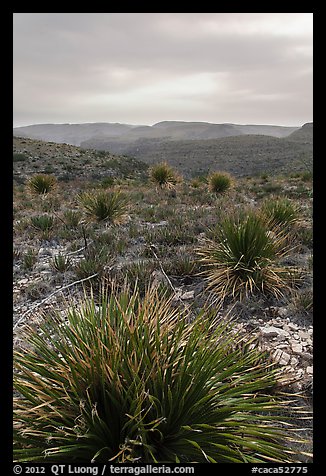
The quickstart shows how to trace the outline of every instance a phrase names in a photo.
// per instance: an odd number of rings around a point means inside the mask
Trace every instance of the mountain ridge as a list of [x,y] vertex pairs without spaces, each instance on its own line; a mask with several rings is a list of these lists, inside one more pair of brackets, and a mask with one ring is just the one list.
[[91,123],[37,124],[13,128],[13,135],[17,136],[68,144],[72,145],[79,146],[85,141],[98,139],[102,140],[106,138],[122,139],[127,142],[130,142],[145,138],[155,139],[180,140],[217,139],[223,137],[227,137],[250,134],[266,135],[274,137],[285,137],[301,128],[287,126],[246,124],[248,125],[225,123],[218,124],[206,122],[176,121],[161,121],[151,126],[145,125],[134,125],[118,123],[109,123],[101,122]]

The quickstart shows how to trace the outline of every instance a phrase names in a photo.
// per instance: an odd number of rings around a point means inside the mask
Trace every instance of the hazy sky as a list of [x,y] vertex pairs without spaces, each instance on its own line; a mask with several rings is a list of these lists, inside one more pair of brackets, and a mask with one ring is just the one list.
[[267,124],[299,126],[312,120],[312,13],[14,13],[13,62],[13,108],[14,126],[43,123],[115,122],[150,125],[163,120],[203,121],[216,123]]

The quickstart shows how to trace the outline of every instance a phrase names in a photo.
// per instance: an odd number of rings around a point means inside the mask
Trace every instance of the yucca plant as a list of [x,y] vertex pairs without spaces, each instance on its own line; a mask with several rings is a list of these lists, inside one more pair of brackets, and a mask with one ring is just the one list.
[[[232,332],[230,322],[216,320],[211,312],[205,311],[189,324],[188,311],[180,311],[171,304],[171,300],[150,289],[141,300],[137,292],[102,292],[98,302],[86,297],[78,307],[74,304],[63,314],[58,312],[43,316],[39,329],[25,327],[24,334],[29,343],[28,348],[14,352],[14,386],[19,395],[14,399],[14,461],[99,463],[111,461],[115,463],[136,462],[164,462],[185,463],[189,462],[234,463],[291,462],[297,459],[290,446],[292,442],[291,422],[287,418],[287,401],[279,395],[275,384],[283,384],[280,372],[257,347],[253,341],[244,343],[240,335]],[[293,416],[293,400],[289,409]]]
[[42,194],[40,195],[46,194],[51,191],[54,187],[56,183],[56,179],[54,176],[50,175],[43,174],[39,174],[34,176],[29,180],[28,185],[29,189],[33,192],[32,193],[38,194]]
[[63,273],[67,271],[71,266],[71,259],[67,256],[63,254],[60,253],[54,257],[50,262],[51,267],[56,271]]
[[217,300],[223,302],[226,297],[241,299],[257,293],[270,294],[280,298],[294,285],[299,276],[293,268],[280,266],[277,262],[289,252],[287,234],[279,230],[270,231],[269,224],[253,212],[250,212],[246,215],[230,216],[221,221],[214,233],[214,239],[205,239],[197,250],[201,264],[206,268],[201,274],[205,275],[208,290],[212,292]]
[[101,191],[86,192],[80,195],[79,196],[79,201],[83,207],[86,214],[92,219],[98,222],[107,221],[112,224],[117,224],[122,222],[125,217],[128,207],[128,199],[121,191]]
[[209,189],[212,193],[217,194],[222,194],[226,192],[231,186],[233,180],[229,174],[225,172],[214,172],[208,177],[208,181]]
[[280,225],[288,227],[292,225],[298,221],[299,213],[298,208],[289,199],[285,198],[278,197],[276,198],[269,198],[265,200],[262,206],[261,211],[263,215],[278,226]]
[[176,183],[180,181],[180,178],[174,169],[170,165],[165,162],[163,162],[152,166],[149,171],[149,175],[152,182],[157,185],[161,188],[166,188],[170,189],[174,187]]

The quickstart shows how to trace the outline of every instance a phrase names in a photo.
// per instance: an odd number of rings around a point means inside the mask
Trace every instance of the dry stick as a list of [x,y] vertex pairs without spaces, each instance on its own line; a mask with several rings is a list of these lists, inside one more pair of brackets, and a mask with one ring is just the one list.
[[42,300],[34,306],[25,312],[15,324],[13,328],[14,331],[18,325],[24,319],[26,315],[33,311],[40,306],[49,299],[56,294],[62,291],[75,285],[96,277],[99,273],[96,273],[90,276],[74,282],[60,288],[55,291]]
[[174,293],[176,298],[185,306],[185,304],[177,292],[170,279],[167,275],[164,269],[160,260],[154,250],[155,246],[156,245],[150,244],[150,248],[154,256],[158,263],[163,274],[167,280],[170,286]]

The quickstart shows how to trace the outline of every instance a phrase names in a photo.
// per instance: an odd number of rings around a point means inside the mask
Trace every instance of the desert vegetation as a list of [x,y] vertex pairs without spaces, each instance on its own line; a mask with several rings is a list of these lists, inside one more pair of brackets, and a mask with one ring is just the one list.
[[[139,161],[71,147],[16,138],[14,153],[24,154],[25,160],[14,160],[14,360],[15,364],[14,443],[16,461],[95,462],[301,462],[311,461],[312,331],[312,179],[301,173],[232,176],[232,186],[219,193],[211,189],[208,173],[180,180],[180,172],[173,170],[161,184],[153,175],[154,165],[149,167]],[[40,183],[39,174],[52,177],[54,186],[34,188],[31,183]],[[42,174],[47,161],[55,172]]]

